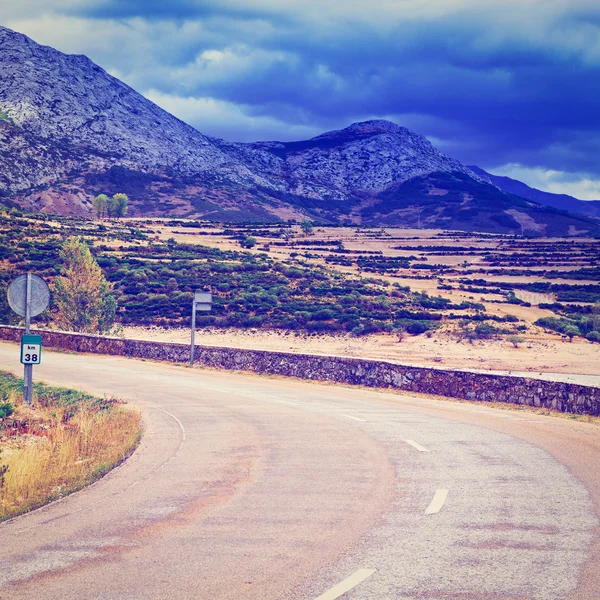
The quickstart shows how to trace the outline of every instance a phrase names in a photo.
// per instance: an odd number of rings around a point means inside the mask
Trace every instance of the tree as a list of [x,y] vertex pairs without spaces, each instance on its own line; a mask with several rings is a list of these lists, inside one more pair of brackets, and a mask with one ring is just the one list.
[[54,285],[54,298],[57,309],[54,320],[58,327],[65,330],[86,333],[107,333],[112,327],[115,320],[117,303],[111,292],[111,286],[104,276],[101,269],[92,255],[88,246],[78,238],[71,237],[63,243],[60,253],[62,276],[56,277]]
[[256,238],[251,236],[248,236],[240,242],[240,245],[245,248],[249,249],[253,248],[256,244],[257,243],[257,239]]
[[518,348],[525,340],[523,337],[515,335],[511,335],[507,337],[508,341],[512,343],[515,348]]
[[97,218],[105,218],[108,214],[108,209],[109,197],[104,194],[100,194],[94,198],[93,205]]
[[397,336],[397,340],[399,343],[403,341],[405,334],[406,328],[402,325],[398,325],[394,330],[395,335]]
[[568,325],[564,328],[563,333],[568,337],[571,343],[574,337],[578,335],[582,335],[578,327],[574,325]]
[[308,236],[312,234],[313,232],[313,225],[310,221],[306,220],[305,220],[301,222],[300,226],[304,234]]
[[115,202],[114,196],[107,198],[107,216],[110,218],[115,218],[116,216],[117,209],[116,200]]
[[128,206],[128,196],[123,193],[118,193],[113,196],[113,202],[115,206],[115,216],[118,218],[123,217],[127,214]]
[[592,308],[592,314],[593,330],[598,331],[600,332],[600,301],[596,301]]
[[[110,197],[109,197],[104,194],[97,196],[94,202],[98,200],[100,204],[104,204],[105,208],[105,212],[104,216],[108,216],[110,218],[118,218],[123,217],[127,214],[128,206],[128,196],[123,193],[117,193]],[[96,204],[94,204],[95,208]]]
[[590,332],[589,332],[586,337],[590,342],[600,343],[600,332],[594,330]]

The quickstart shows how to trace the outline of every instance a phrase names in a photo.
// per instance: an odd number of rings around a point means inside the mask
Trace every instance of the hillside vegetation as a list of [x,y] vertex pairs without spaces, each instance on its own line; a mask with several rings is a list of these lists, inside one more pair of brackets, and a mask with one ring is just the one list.
[[[30,270],[52,282],[60,269],[59,251],[64,239],[71,235],[83,236],[92,246],[92,251],[114,289],[118,304],[117,318],[122,324],[174,326],[189,325],[193,293],[195,289],[210,289],[213,293],[213,311],[198,316],[198,326],[276,329],[309,332],[350,332],[356,335],[403,330],[416,334],[437,328],[442,321],[466,320],[478,323],[486,321],[514,323],[517,319],[487,315],[483,304],[470,301],[455,303],[448,299],[423,292],[412,292],[407,286],[376,278],[347,274],[323,264],[318,264],[295,254],[283,260],[274,259],[265,252],[245,252],[157,238],[151,226],[136,222],[136,227],[112,223],[109,231],[104,224],[67,220],[58,222],[4,215],[0,220],[0,238],[4,248],[2,257],[5,267],[0,277],[3,286],[16,274]],[[274,241],[289,233],[289,227],[245,230],[269,234]],[[362,263],[366,270],[377,270],[379,256],[367,254]],[[231,235],[243,243],[247,236],[243,228],[231,231]],[[4,305],[3,320],[15,322],[15,318]],[[52,322],[52,312],[40,317],[48,323]],[[514,332],[511,326],[498,329],[504,333]],[[400,262],[405,266],[417,259],[413,257]],[[15,223],[21,227],[16,234]]]

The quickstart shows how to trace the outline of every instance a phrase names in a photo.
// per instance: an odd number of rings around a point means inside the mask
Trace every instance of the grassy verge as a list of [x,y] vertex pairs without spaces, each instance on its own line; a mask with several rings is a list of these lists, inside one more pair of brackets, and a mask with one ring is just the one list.
[[136,447],[141,437],[141,417],[138,412],[124,407],[123,403],[113,398],[100,399],[77,391],[38,384],[34,387],[34,409],[29,408],[22,403],[22,381],[7,373],[0,372],[0,521],[22,514],[75,491],[97,480],[128,457]]

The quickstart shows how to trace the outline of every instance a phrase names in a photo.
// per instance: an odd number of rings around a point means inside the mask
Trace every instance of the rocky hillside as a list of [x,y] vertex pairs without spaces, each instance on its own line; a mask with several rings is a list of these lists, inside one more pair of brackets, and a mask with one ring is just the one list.
[[23,35],[0,26],[0,194],[5,204],[13,202],[31,210],[63,214],[92,215],[91,200],[99,192],[126,192],[131,198],[131,215],[177,215],[225,221],[273,221],[309,218],[320,222],[439,226],[500,231],[572,234],[598,230],[599,221],[564,214],[560,218],[537,204],[501,191],[486,178],[437,151],[426,138],[388,121],[369,121],[300,142],[266,142],[235,144],[208,137],[166,112],[83,56],[70,56],[38,44]]

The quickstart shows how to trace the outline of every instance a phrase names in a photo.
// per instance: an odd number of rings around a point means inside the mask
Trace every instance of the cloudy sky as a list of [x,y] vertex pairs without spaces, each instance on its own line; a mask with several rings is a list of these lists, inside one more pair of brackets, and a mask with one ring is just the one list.
[[387,118],[426,135],[439,149],[467,164],[476,164],[494,173],[512,176],[547,191],[570,193],[583,199],[600,199],[600,2],[596,0],[27,0],[3,1],[2,24],[67,53],[81,52],[155,102],[208,135],[246,142],[263,139],[298,140],[369,118]]

